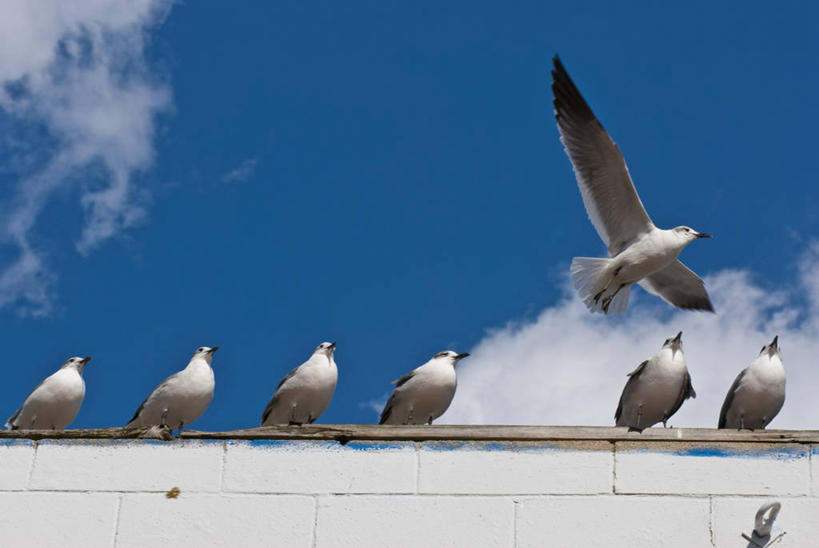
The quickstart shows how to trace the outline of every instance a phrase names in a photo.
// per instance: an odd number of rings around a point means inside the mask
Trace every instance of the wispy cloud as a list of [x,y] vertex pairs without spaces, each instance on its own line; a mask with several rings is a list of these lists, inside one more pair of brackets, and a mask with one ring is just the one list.
[[625,317],[608,318],[590,314],[567,287],[563,300],[541,312],[535,321],[510,324],[489,333],[472,351],[473,356],[459,369],[459,386],[453,403],[440,422],[459,423],[612,425],[614,411],[628,372],[659,349],[664,339],[683,330],[684,351],[698,398],[687,401],[669,423],[676,426],[715,427],[723,397],[737,374],[756,357],[761,347],[779,333],[788,380],[786,402],[780,415],[772,422],[772,428],[817,428],[819,417],[814,395],[819,382],[819,245],[813,244],[798,264],[799,279],[782,290],[773,292],[757,284],[748,272],[739,270],[724,271],[708,277],[706,281],[714,299],[718,314],[672,311],[653,297],[637,294]]
[[221,179],[224,182],[241,182],[250,178],[254,173],[259,161],[258,156],[244,160],[239,166],[223,175]]
[[78,2],[17,0],[0,4],[0,120],[25,137],[6,142],[5,151],[18,177],[7,200],[1,204],[0,243],[10,246],[15,257],[0,270],[0,308],[16,304],[23,311],[39,316],[52,310],[55,275],[48,270],[46,254],[34,244],[33,234],[43,209],[58,192],[77,191],[85,222],[75,241],[77,251],[85,255],[122,230],[136,225],[144,218],[146,192],[135,185],[135,174],[150,167],[154,157],[153,141],[157,114],[171,105],[170,87],[152,75],[146,63],[145,54],[149,30],[164,20],[172,4],[171,0],[89,0]]

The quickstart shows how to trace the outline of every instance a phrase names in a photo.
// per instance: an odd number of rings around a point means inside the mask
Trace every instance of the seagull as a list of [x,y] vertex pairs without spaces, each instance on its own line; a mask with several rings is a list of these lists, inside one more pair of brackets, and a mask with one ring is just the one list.
[[678,308],[713,311],[713,307],[701,279],[676,258],[683,248],[696,239],[709,238],[709,234],[698,232],[684,225],[669,230],[657,228],[650,219],[637,193],[620,150],[604,129],[571,80],[559,58],[555,55],[552,73],[555,114],[562,142],[572,163],[587,213],[598,234],[607,246],[610,258],[573,257],[570,270],[573,283],[581,298],[591,311],[619,314],[627,307],[630,287],[636,283]]
[[212,400],[215,386],[214,374],[211,366],[213,355],[220,347],[200,347],[195,351],[186,368],[168,377],[143,401],[126,427],[146,427],[160,425],[176,429],[180,435],[183,427],[195,421],[206,409]]
[[659,422],[666,426],[667,420],[678,411],[685,400],[696,396],[684,358],[681,341],[682,331],[673,338],[666,339],[659,353],[640,364],[635,370],[628,374],[629,378],[621,395],[615,415],[616,426],[628,426],[630,431],[641,431]]
[[337,367],[334,360],[335,342],[323,342],[314,351],[308,360],[292,370],[281,380],[263,413],[261,422],[262,426],[280,424],[301,425],[305,423],[312,424],[328,407],[334,394],[338,376]]
[[775,336],[770,344],[763,346],[758,357],[748,367],[741,371],[728,391],[720,412],[718,428],[753,429],[764,429],[780,411],[785,401],[786,378],[778,344],[778,336]]
[[458,362],[470,354],[466,353],[457,354],[449,349],[435,354],[429,361],[393,382],[395,388],[380,416],[379,424],[407,425],[422,424],[430,424],[447,410],[455,394],[457,382],[455,367]]
[[82,404],[85,393],[85,385],[82,375],[85,365],[91,360],[91,356],[83,358],[77,357],[69,358],[58,371],[46,378],[30,393],[21,406],[8,420],[5,426],[9,430],[28,429],[41,429],[62,430],[74,420]]

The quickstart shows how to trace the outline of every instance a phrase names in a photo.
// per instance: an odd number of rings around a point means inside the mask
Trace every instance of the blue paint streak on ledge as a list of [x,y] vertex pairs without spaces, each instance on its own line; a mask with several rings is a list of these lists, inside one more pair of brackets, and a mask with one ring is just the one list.
[[175,439],[167,441],[163,440],[151,439],[128,438],[122,439],[92,439],[78,438],[70,439],[49,438],[36,441],[40,445],[63,445],[68,446],[75,445],[90,446],[88,445],[107,446],[151,445],[170,447],[183,447],[187,445],[221,445],[225,440],[212,439]]
[[[799,446],[768,448],[760,449],[740,449],[731,447],[715,446],[705,446],[694,448],[688,448],[672,452],[677,455],[682,456],[705,457],[734,458],[760,458],[780,460],[790,460],[803,458],[807,458],[809,449],[807,447]],[[644,451],[651,452],[650,448]]]
[[414,448],[414,442],[409,441],[405,442],[383,442],[353,441],[343,445],[339,442],[334,440],[286,440],[264,439],[255,439],[253,440],[226,440],[229,445],[247,444],[259,448],[317,448],[338,449],[340,448],[359,451],[372,451]]
[[0,438],[0,446],[34,446],[34,441],[29,439],[23,438]]
[[[493,452],[498,451],[529,452],[558,451],[570,450],[573,451],[594,451],[600,449],[578,449],[548,442],[531,442],[527,443],[513,442],[492,442],[470,441],[428,441],[426,442],[421,442],[421,449],[437,451],[447,451],[472,450]],[[610,446],[604,450],[610,451]]]

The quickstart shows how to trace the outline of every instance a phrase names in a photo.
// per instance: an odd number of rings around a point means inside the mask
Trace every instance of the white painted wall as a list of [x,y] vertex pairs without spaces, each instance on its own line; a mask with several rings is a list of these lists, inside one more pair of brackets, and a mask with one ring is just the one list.
[[[819,446],[751,443],[698,444],[588,441],[551,443],[441,442],[352,443],[283,441],[234,441],[52,440],[38,441],[2,439],[0,443],[0,546],[120,547],[179,546],[388,547],[488,546],[511,547],[571,546],[575,547],[748,546],[739,533],[752,531],[754,511],[765,501],[778,500],[783,504],[775,530],[788,532],[778,546],[819,547]],[[164,494],[175,486],[181,491],[177,499],[168,499]]]

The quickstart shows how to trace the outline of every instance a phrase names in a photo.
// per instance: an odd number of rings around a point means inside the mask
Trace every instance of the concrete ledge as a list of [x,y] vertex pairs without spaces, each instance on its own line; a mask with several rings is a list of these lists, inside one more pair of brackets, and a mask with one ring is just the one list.
[[[667,442],[673,445],[680,442],[733,442],[819,444],[819,430],[768,430],[752,431],[722,430],[710,428],[650,428],[641,433],[629,432],[623,427],[552,426],[490,425],[436,425],[414,426],[362,425],[314,425],[299,426],[272,426],[221,432],[209,432],[189,430],[183,432],[181,439],[258,440],[333,440],[342,443],[355,440],[368,441],[542,441],[583,440],[618,442],[622,441]],[[47,430],[34,430],[0,431],[0,438],[47,439],[114,439],[156,437],[145,429],[106,428],[102,429],[53,431]]]

